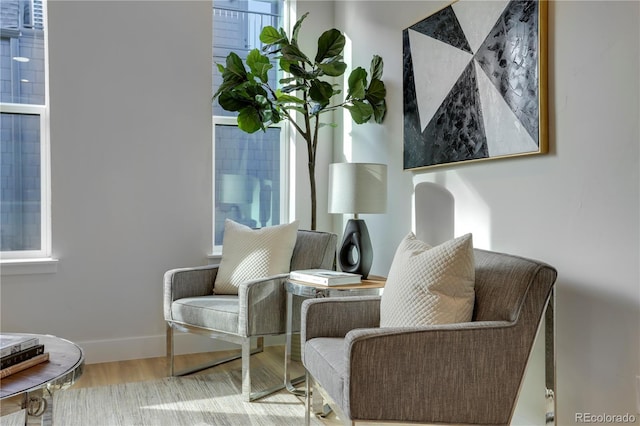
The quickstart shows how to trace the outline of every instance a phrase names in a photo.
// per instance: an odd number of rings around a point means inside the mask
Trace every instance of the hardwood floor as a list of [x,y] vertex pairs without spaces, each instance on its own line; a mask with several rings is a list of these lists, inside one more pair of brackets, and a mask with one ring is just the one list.
[[[166,357],[158,357],[125,361],[111,362],[86,365],[82,376],[74,386],[74,388],[91,387],[151,380],[167,377]],[[265,366],[275,368],[275,371],[282,370],[283,347],[277,346],[265,347],[264,352],[252,356],[252,366]],[[234,354],[234,351],[222,352],[202,353],[176,356],[175,367],[178,371],[189,366],[194,366]],[[204,370],[194,374],[206,374],[216,371],[229,371],[241,369],[241,360],[237,359],[210,369]],[[300,363],[294,363],[294,369],[294,374],[302,374],[303,370],[301,365],[295,365]]]
[[[157,357],[124,361],[89,364],[85,365],[83,374],[73,386],[74,389],[152,380],[167,377],[166,357]],[[252,362],[254,366],[261,366],[272,368],[274,372],[283,370],[284,347],[280,346],[265,347],[265,352],[252,356]],[[176,356],[176,371],[190,366],[202,364],[212,360],[233,354],[232,352],[203,353]],[[6,415],[19,410],[21,398],[10,398],[0,402],[0,415]],[[241,360],[238,359],[195,374],[205,374],[215,371],[241,370]],[[292,366],[292,377],[302,375],[304,371],[300,362],[294,362]],[[333,414],[322,420],[324,424],[333,426],[340,424]]]

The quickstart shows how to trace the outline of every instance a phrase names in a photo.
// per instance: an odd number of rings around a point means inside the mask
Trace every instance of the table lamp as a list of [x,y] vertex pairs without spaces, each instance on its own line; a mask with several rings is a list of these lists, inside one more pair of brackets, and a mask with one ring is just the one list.
[[338,254],[338,262],[342,271],[352,273],[361,274],[363,279],[367,278],[372,265],[373,251],[369,234],[366,224],[363,219],[358,219],[358,214],[381,213],[386,212],[387,196],[387,168],[386,164],[362,163],[334,163],[329,165],[329,196],[328,209],[330,213],[354,214],[354,218],[347,221],[343,238]]
[[219,177],[218,197],[219,203],[225,205],[227,210],[233,213],[229,218],[246,225],[254,227],[255,225],[250,217],[245,217],[247,206],[253,204],[254,198],[254,191],[257,184],[257,179],[251,176],[236,174],[221,174]]

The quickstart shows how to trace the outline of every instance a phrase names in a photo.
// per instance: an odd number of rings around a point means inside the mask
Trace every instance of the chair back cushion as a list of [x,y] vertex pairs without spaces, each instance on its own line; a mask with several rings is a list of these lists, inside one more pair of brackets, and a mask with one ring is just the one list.
[[472,236],[468,234],[433,247],[417,239],[412,232],[401,241],[396,251],[380,303],[380,327],[410,327],[452,323],[467,322],[471,320],[474,306],[474,264]]
[[253,229],[228,219],[225,222],[225,231],[223,241],[223,249],[221,263],[215,280],[213,292],[217,294],[238,294],[238,287],[241,283],[260,278],[281,274],[288,273],[297,236],[298,220],[288,224],[279,225],[257,229]]
[[543,286],[551,288],[555,281],[556,273],[555,269],[544,263],[522,257],[496,252],[475,249],[474,253],[476,265],[475,302],[473,321],[507,321],[512,322],[517,320],[528,292],[532,286]]
[[303,230],[298,230],[297,237],[291,260],[290,270],[313,269],[334,269],[335,257],[337,241],[337,235],[327,232]]

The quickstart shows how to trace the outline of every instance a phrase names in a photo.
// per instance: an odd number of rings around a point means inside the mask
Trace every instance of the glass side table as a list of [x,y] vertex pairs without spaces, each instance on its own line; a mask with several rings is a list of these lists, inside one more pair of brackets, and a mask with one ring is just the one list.
[[295,388],[294,383],[298,383],[304,380],[304,376],[299,377],[292,380],[290,376],[291,356],[293,328],[293,296],[299,296],[305,298],[335,297],[352,296],[381,295],[386,282],[386,278],[377,276],[370,276],[358,284],[339,286],[328,286],[293,280],[286,280],[285,287],[287,293],[286,331],[285,354],[284,377],[284,385],[289,392],[299,395],[304,395],[304,391]]

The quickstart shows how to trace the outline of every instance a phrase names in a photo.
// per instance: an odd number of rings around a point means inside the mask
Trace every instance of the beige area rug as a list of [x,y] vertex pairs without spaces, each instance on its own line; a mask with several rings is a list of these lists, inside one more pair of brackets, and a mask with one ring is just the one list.
[[[304,424],[305,407],[301,399],[284,390],[253,402],[243,402],[240,394],[241,384],[240,371],[227,373],[221,373],[167,378],[158,380],[90,388],[68,389],[54,394],[53,425],[76,426],[118,426],[141,425],[149,426],[162,425],[172,426],[229,425],[274,425],[283,426]],[[255,389],[264,388],[265,378],[272,384],[279,378],[266,374],[251,374]],[[312,425],[323,425],[318,419],[312,417]]]
[[20,410],[20,411],[0,417],[0,424],[3,426],[25,426],[25,410]]

